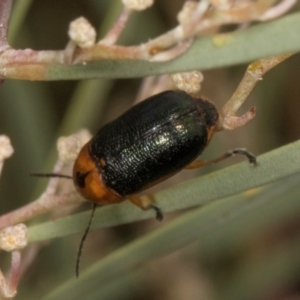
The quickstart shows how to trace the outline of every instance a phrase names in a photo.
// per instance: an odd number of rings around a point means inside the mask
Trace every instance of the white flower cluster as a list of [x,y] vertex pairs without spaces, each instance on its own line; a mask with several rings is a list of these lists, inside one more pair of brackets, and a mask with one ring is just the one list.
[[1,249],[9,252],[22,249],[27,246],[27,228],[25,224],[18,224],[16,225],[7,227],[0,231],[0,247]]
[[68,34],[70,38],[75,44],[81,48],[86,48],[90,47],[94,45],[96,40],[96,31],[92,25],[90,24],[88,20],[83,17],[79,17],[70,23]]
[[125,7],[127,7],[129,9],[138,10],[138,11],[147,9],[148,7],[152,6],[154,1],[152,0],[122,0],[123,3]]

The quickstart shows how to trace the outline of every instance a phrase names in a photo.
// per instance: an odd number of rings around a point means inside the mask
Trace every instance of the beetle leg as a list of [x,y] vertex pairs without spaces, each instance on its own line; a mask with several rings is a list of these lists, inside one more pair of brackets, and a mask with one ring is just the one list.
[[156,214],[156,219],[162,222],[163,216],[162,210],[159,207],[155,205],[154,201],[149,195],[141,197],[136,195],[131,195],[129,196],[126,197],[130,200],[131,204],[132,203],[140,208],[144,210],[148,210],[151,209],[155,210]]
[[223,155],[213,160],[208,161],[200,160],[195,160],[185,167],[185,169],[192,169],[199,168],[203,166],[213,164],[219,162],[228,158],[235,155],[236,154],[240,154],[246,156],[248,159],[250,164],[257,165],[257,161],[255,156],[251,153],[246,150],[247,149],[241,148],[237,148],[227,152]]

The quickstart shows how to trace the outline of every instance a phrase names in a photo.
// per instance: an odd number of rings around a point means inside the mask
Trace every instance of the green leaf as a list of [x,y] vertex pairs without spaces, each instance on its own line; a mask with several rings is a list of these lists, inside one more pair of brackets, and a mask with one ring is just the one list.
[[295,13],[277,20],[253,26],[248,29],[227,34],[214,36],[209,36],[198,38],[190,49],[183,55],[172,61],[161,63],[157,63],[142,61],[107,60],[69,66],[65,65],[58,65],[50,66],[44,80],[82,79],[103,77],[101,78],[128,78],[141,77],[162,74],[200,69],[201,70],[216,68],[251,62],[253,60],[285,53],[299,51],[300,47],[299,31],[300,25],[300,13]]
[[[178,210],[206,204],[212,201],[240,193],[275,181],[299,172],[299,166],[296,162],[300,162],[300,140],[258,157],[259,166],[254,167],[245,162],[221,170],[183,183],[169,189],[159,192],[153,196],[155,200],[165,213]],[[82,232],[87,224],[90,212],[86,212],[45,223],[30,227],[28,231],[28,238],[30,242],[35,242]],[[119,205],[113,205],[104,207],[97,209],[92,226],[93,229],[113,226],[154,217],[154,211],[144,212],[127,202]]]

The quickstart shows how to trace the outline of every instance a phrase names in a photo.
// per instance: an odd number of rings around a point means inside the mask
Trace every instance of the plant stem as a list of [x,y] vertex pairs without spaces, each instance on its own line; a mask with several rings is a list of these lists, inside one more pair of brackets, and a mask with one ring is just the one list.
[[48,212],[52,209],[61,205],[74,203],[78,203],[78,196],[76,192],[70,193],[58,196],[53,196],[55,195],[49,196],[43,194],[39,199],[8,213],[1,216],[0,219],[0,229],[28,220],[34,217]]
[[8,26],[9,21],[10,17],[11,9],[13,0],[0,0],[0,52],[1,52],[6,49],[9,48],[7,40]]

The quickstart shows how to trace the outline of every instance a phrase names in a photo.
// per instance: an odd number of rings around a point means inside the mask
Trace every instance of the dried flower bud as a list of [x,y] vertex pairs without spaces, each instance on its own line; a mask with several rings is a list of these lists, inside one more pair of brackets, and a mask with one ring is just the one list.
[[68,34],[71,40],[72,41],[77,45],[82,48],[85,48],[90,47],[95,44],[96,36],[96,32],[94,28],[89,22],[88,20],[83,17],[79,17],[70,23],[69,28]]
[[77,157],[82,147],[91,137],[91,135],[88,130],[82,130],[77,133],[66,137],[60,137],[57,142],[57,147],[59,158],[59,159],[65,163],[69,163],[74,161]]
[[198,2],[194,1],[186,1],[183,6],[181,11],[179,12],[177,16],[177,21],[178,19],[179,24],[183,25],[189,22],[190,21],[193,14],[198,4]]
[[9,138],[5,135],[1,135],[0,138],[0,161],[2,161],[8,158],[12,155],[14,151]]
[[122,0],[123,3],[126,8],[134,10],[138,10],[139,11],[144,10],[153,5],[154,0]]
[[92,136],[90,132],[86,129],[83,129],[81,130],[75,134],[79,139],[81,144],[81,147],[85,145],[91,138]]
[[81,143],[77,136],[71,135],[72,136],[64,137],[60,137],[57,142],[57,148],[60,161],[61,160],[66,163],[69,163],[75,160],[81,148]]
[[25,224],[18,224],[16,225],[7,227],[0,231],[0,248],[6,251],[10,252],[14,250],[18,250],[22,249],[27,246],[27,228]]
[[177,89],[182,90],[188,93],[194,93],[198,92],[201,88],[201,83],[203,80],[203,76],[201,72],[197,71],[192,71],[194,72],[189,72],[177,73],[172,75],[172,79]]

